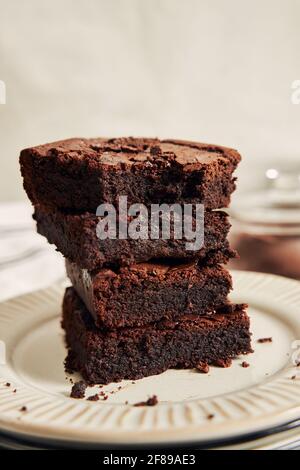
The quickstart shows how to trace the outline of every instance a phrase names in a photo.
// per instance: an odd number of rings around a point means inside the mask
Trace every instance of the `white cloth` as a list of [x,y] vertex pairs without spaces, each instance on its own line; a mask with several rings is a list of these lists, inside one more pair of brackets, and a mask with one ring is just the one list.
[[64,263],[62,255],[56,252],[54,246],[49,245],[45,239],[36,233],[34,221],[32,219],[32,206],[27,202],[14,202],[8,203],[0,204],[0,301],[32,291],[43,288],[65,277]]

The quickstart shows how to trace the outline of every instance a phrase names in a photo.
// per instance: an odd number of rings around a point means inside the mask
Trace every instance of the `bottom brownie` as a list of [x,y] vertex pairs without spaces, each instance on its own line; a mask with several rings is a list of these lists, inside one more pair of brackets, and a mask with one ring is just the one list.
[[230,313],[221,311],[211,316],[188,316],[177,322],[165,321],[138,328],[122,328],[111,331],[97,329],[88,311],[73,288],[67,288],[63,304],[63,320],[62,325],[66,333],[66,340],[69,352],[66,362],[67,370],[79,371],[87,382],[91,384],[116,382],[125,379],[133,380],[160,373],[170,368],[193,368],[204,362],[210,364],[227,360],[241,354],[251,353],[251,334],[249,330],[249,318],[246,313],[244,305],[234,305],[223,307],[232,309]]

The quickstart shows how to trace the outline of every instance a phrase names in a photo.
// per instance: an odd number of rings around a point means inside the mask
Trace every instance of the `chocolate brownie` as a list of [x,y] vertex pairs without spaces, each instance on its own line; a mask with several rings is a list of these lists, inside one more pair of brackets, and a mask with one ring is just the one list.
[[65,294],[63,306],[63,327],[66,333],[66,340],[69,352],[66,364],[68,370],[79,371],[85,380],[90,384],[100,383],[105,384],[126,379],[135,380],[143,377],[160,373],[170,368],[194,368],[201,362],[212,364],[219,360],[226,361],[239,355],[251,352],[249,325],[249,318],[244,310],[245,306],[231,306],[231,313],[223,314],[221,309],[218,314],[207,316],[187,316],[180,321],[165,321],[138,328],[123,328],[111,331],[104,331],[97,329],[88,311],[73,288],[68,288]]
[[224,263],[235,256],[235,252],[229,248],[227,237],[230,227],[227,214],[220,211],[206,211],[204,220],[205,224],[204,245],[201,249],[193,251],[186,249],[186,239],[174,239],[174,233],[171,229],[171,239],[140,239],[136,240],[131,238],[126,239],[100,240],[97,236],[97,226],[99,219],[96,215],[89,213],[78,215],[65,214],[61,211],[38,205],[35,211],[34,218],[37,223],[37,231],[46,237],[50,243],[55,244],[58,250],[67,258],[81,268],[92,270],[100,268],[144,262],[152,259],[169,258],[189,260],[197,258],[208,264],[219,262]]
[[235,180],[233,173],[241,159],[238,151],[215,145],[175,140],[164,140],[128,137],[130,138],[94,139],[76,138],[47,144],[23,150],[20,156],[21,171],[24,179],[24,187],[31,201],[35,204],[41,203],[68,210],[96,212],[97,207],[102,203],[116,204],[118,196],[123,195],[128,197],[128,204],[141,203],[148,205],[152,203],[203,203],[207,209],[215,209],[229,206],[231,192],[235,190]]
[[105,268],[93,273],[86,270],[82,270],[72,263],[66,261],[67,274],[77,292],[94,318],[97,326],[113,329],[128,326],[141,326],[164,319],[177,320],[188,313],[197,315],[212,312],[225,303],[232,286],[231,276],[220,264],[213,267],[203,267],[194,262],[187,264],[179,264],[171,265],[164,262],[158,263],[150,262],[133,265],[115,270]]

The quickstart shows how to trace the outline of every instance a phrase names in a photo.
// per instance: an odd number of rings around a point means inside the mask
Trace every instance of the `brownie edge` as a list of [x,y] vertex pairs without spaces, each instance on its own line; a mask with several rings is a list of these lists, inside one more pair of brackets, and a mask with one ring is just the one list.
[[170,368],[194,368],[201,362],[209,364],[225,362],[242,354],[247,354],[251,352],[251,334],[249,330],[249,318],[245,311],[245,306],[231,305],[231,312],[224,315],[221,311],[215,315],[202,317],[189,316],[178,322],[166,321],[139,328],[122,328],[111,331],[103,331],[96,328],[89,313],[73,288],[68,288],[65,293],[63,304],[63,318],[62,325],[65,331],[67,347],[69,351],[66,361],[66,370],[79,371],[87,383],[91,384],[117,382],[124,379],[133,380],[161,373]]

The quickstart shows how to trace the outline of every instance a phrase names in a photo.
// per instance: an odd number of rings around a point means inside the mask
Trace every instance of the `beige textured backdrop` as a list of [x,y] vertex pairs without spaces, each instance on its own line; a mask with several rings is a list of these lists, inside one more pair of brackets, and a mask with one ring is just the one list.
[[21,148],[57,139],[74,136],[119,135],[144,135],[189,138],[237,147],[245,156],[243,172],[247,176],[247,167],[259,160],[281,156],[289,156],[300,161],[300,106],[291,104],[291,83],[300,77],[300,0],[72,0],[0,0],[0,79],[5,81],[7,88],[7,104],[0,107],[0,200],[24,198],[18,168],[18,154]]

